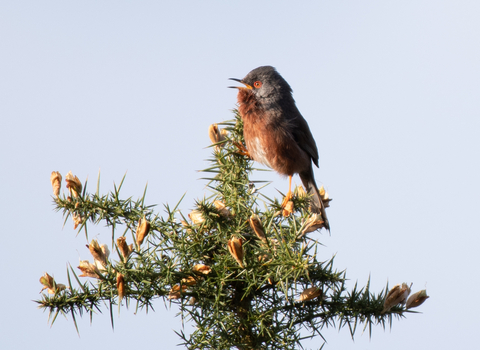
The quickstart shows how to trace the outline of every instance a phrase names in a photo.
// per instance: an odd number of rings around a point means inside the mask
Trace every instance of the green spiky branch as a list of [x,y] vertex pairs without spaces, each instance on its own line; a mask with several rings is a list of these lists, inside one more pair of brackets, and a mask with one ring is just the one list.
[[[236,144],[243,143],[241,118],[236,114],[235,120],[219,124],[228,131],[228,136],[212,146],[214,150],[210,168],[204,170],[212,195],[196,203],[195,215],[184,215],[179,209],[180,201],[173,209],[166,205],[164,216],[154,213],[155,206],[145,205],[146,190],[139,200],[121,199],[120,191],[124,180],[108,195],[101,195],[98,184],[96,193],[89,194],[85,186],[78,196],[58,196],[55,200],[56,209],[63,212],[66,222],[70,216],[76,218],[79,232],[83,231],[88,239],[88,225],[106,225],[112,231],[111,254],[94,274],[95,278],[80,277],[72,266],[68,270],[68,284],[64,290],[53,286],[53,295],[44,294],[37,302],[40,307],[49,311],[54,322],[59,314],[71,315],[76,327],[76,316],[86,314],[92,316],[107,306],[113,323],[113,309],[124,302],[127,306],[134,302],[137,309],[152,309],[157,298],[178,305],[182,318],[194,323],[196,327],[192,334],[178,333],[188,349],[296,349],[306,337],[321,336],[325,327],[348,327],[353,337],[359,323],[371,329],[373,325],[391,323],[393,316],[402,317],[405,309],[397,305],[382,314],[387,288],[378,294],[371,293],[369,283],[364,287],[347,290],[345,272],[334,269],[334,258],[322,262],[318,255],[319,242],[310,238],[305,229],[311,217],[306,196],[298,195],[293,198],[294,213],[284,218],[279,201],[265,196],[261,193],[261,183],[248,180],[254,163],[239,153]],[[227,247],[233,238],[242,239],[240,263]],[[150,224],[146,240],[141,244],[136,237],[142,217]],[[134,245],[133,251],[125,257],[115,240],[122,236]],[[266,238],[261,240],[249,222],[254,213],[259,217]],[[302,298],[302,292],[314,288],[317,293],[313,298]],[[302,336],[301,329],[307,329],[309,336]],[[196,270],[196,265],[203,266],[204,272]],[[121,286],[117,278],[122,275]]]

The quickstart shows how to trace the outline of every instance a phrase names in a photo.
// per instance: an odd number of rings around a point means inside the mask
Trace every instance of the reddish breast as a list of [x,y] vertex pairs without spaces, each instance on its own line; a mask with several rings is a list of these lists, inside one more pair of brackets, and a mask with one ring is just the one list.
[[268,111],[262,108],[251,91],[244,89],[240,89],[238,94],[239,112],[242,117],[244,128],[244,137],[247,149],[253,159],[273,169],[279,173],[285,175],[292,175],[301,171],[310,166],[310,159],[306,153],[298,146],[291,133],[287,130],[282,129],[282,126],[275,123],[273,118],[269,118]]

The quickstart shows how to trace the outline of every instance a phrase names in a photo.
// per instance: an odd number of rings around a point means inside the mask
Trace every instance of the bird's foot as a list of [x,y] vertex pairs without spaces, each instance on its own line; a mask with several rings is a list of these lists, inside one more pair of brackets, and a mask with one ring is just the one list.
[[293,196],[292,192],[289,190],[285,196],[283,200],[281,205],[283,209],[284,208],[285,208],[288,202],[292,200]]
[[245,146],[241,143],[236,141],[233,141],[233,144],[238,148],[238,152],[237,153],[241,155],[245,156],[251,159],[253,159],[252,158],[249,153]]
[[293,195],[291,191],[292,190],[289,190],[283,200],[281,206],[283,210],[282,209],[282,214],[284,217],[288,217],[289,215],[293,213],[294,208],[293,205],[293,200],[292,202]]

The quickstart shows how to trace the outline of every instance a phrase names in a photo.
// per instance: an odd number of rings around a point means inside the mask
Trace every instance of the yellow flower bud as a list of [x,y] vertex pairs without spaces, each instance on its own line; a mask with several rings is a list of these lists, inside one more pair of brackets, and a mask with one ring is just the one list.
[[61,174],[57,171],[53,171],[51,174],[51,178],[50,178],[53,190],[54,195],[58,198],[60,191],[62,178]]

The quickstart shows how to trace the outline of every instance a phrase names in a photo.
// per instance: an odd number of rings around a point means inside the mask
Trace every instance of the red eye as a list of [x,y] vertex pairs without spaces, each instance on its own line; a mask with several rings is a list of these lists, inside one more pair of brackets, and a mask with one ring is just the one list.
[[262,82],[258,81],[254,82],[253,86],[258,89],[259,88],[262,86]]

